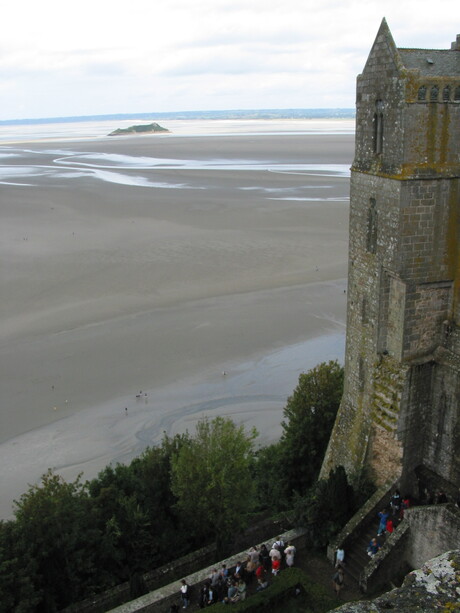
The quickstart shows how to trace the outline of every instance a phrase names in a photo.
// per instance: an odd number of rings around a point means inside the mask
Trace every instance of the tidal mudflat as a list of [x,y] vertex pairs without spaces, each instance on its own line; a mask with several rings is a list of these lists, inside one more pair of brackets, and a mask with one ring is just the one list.
[[285,399],[297,382],[298,374],[325,359],[342,358],[344,350],[348,224],[348,173],[355,139],[349,129],[317,133],[306,130],[284,131],[272,126],[264,132],[238,129],[232,133],[179,134],[14,143],[0,146],[0,289],[1,293],[0,454],[2,488],[1,517],[11,514],[11,503],[50,466],[69,479],[81,471],[90,478],[109,461],[124,461],[167,434],[191,429],[200,416],[228,415],[259,430],[261,445],[278,438]]

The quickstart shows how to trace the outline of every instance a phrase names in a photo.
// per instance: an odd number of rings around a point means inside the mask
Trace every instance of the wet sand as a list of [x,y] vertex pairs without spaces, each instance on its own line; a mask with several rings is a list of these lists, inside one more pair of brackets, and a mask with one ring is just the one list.
[[161,439],[163,430],[171,434],[190,428],[201,415],[228,415],[258,428],[262,445],[279,437],[283,406],[300,373],[322,360],[343,356],[345,316],[348,221],[348,178],[342,171],[351,163],[353,135],[253,135],[119,138],[0,147],[1,208],[0,273],[1,306],[0,457],[2,484],[1,516],[9,516],[12,501],[51,466],[70,479],[82,469],[89,478],[108,462],[125,460]]

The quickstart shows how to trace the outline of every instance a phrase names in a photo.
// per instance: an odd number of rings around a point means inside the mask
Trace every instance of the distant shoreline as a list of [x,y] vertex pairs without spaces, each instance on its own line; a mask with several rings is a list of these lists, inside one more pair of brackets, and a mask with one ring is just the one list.
[[0,125],[27,125],[61,123],[69,123],[138,119],[165,120],[178,119],[182,120],[255,119],[265,120],[274,119],[351,119],[355,117],[355,109],[338,108],[334,109],[271,109],[249,110],[203,111],[188,111],[116,114],[36,118],[24,118],[4,120],[0,120]]

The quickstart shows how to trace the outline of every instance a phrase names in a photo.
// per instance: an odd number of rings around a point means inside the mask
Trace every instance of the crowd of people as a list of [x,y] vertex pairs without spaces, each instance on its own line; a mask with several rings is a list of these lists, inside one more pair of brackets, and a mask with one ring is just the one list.
[[369,543],[367,548],[367,552],[370,557],[374,557],[380,550],[382,545],[378,539],[384,537],[391,535],[404,516],[405,511],[412,505],[408,495],[402,496],[401,495],[398,489],[396,489],[390,498],[389,509],[385,508],[378,512],[379,523],[376,537],[373,537]]
[[[278,537],[269,549],[264,543],[259,547],[255,546],[250,548],[244,561],[237,561],[235,566],[230,569],[224,563],[220,569],[214,568],[206,581],[201,587],[197,599],[200,608],[204,608],[218,602],[229,604],[241,601],[246,598],[248,586],[256,582],[255,592],[266,589],[269,585],[270,576],[277,576],[283,567],[293,567],[297,548],[291,543],[285,544],[282,538]],[[183,578],[181,582],[180,594],[183,608],[187,608],[192,600],[192,589]],[[171,612],[178,611],[178,605],[172,605]]]
[[[250,548],[244,562],[238,561],[233,569],[228,569],[224,563],[220,570],[214,569],[210,576],[200,589],[198,600],[201,609],[218,602],[229,604],[238,602],[246,598],[247,586],[256,581],[256,592],[268,588],[270,575],[277,576],[282,567],[293,567],[296,549],[291,543],[285,544],[280,536],[269,549],[264,543],[260,548],[255,546]],[[394,530],[404,517],[404,512],[412,505],[409,495],[402,496],[396,488],[390,499],[389,508],[384,508],[377,514],[379,521],[376,537],[372,538],[367,547],[367,554],[372,558],[379,552],[382,546],[379,539],[392,534]],[[335,567],[332,579],[332,587],[338,598],[344,586],[345,552],[340,546],[335,553]],[[182,607],[187,609],[191,600],[191,590],[186,581],[182,579],[181,586]],[[430,500],[428,504],[440,504],[448,502],[446,494],[440,490]],[[178,611],[177,605],[172,605],[171,612]],[[460,495],[456,503],[460,508]]]

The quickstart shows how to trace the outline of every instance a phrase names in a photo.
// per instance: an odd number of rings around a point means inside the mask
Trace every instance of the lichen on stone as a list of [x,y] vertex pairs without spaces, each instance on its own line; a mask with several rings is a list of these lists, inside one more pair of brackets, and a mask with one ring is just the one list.
[[460,562],[460,550],[445,553],[425,563],[421,569],[413,571],[407,575],[401,587],[392,590],[381,596],[369,601],[361,601],[353,603],[348,603],[334,610],[341,613],[383,613],[391,609],[400,613],[430,613],[434,611],[441,611],[446,613],[460,611],[460,587],[458,566]]

